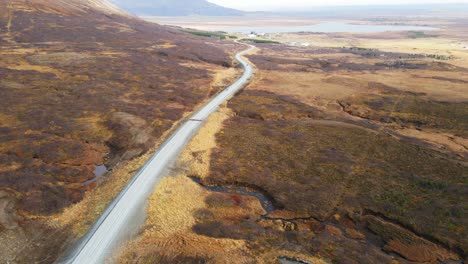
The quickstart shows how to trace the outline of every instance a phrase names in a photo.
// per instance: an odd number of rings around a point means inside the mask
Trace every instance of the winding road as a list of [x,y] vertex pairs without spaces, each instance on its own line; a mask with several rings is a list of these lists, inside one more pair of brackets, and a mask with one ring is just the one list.
[[236,59],[243,65],[244,73],[236,82],[218,94],[182,124],[165,142],[152,157],[140,170],[109,206],[90,230],[79,242],[68,256],[58,262],[69,264],[91,264],[104,263],[112,254],[115,249],[133,233],[144,220],[147,200],[153,192],[159,181],[167,174],[170,167],[177,159],[183,149],[204,123],[207,118],[218,109],[220,105],[231,98],[246,85],[253,74],[253,67],[242,56],[254,49],[250,44],[248,49],[236,54]]

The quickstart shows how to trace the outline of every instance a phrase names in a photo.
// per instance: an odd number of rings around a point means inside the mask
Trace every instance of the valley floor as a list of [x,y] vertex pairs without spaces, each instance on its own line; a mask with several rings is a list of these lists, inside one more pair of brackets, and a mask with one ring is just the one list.
[[437,38],[414,39],[406,33],[363,35],[288,34],[283,42],[300,39],[314,43],[312,47],[297,47],[280,44],[258,44],[259,50],[247,57],[257,66],[257,74],[249,86],[212,117],[186,150],[171,175],[158,187],[150,201],[147,221],[140,235],[123,248],[117,262],[123,263],[278,263],[286,259],[314,263],[460,263],[466,260],[468,248],[466,189],[468,146],[467,52],[449,43],[459,43],[467,35],[457,36],[446,30]]
[[[258,49],[247,57],[256,67],[256,74],[249,86],[213,115],[183,153],[177,164],[152,195],[147,209],[148,217],[139,235],[122,247],[111,260],[120,263],[277,263],[286,261],[317,263],[461,263],[468,258],[467,176],[468,170],[468,35],[466,18],[426,19],[407,17],[403,22],[390,18],[381,23],[423,24],[442,28],[436,32],[400,32],[367,34],[323,33],[276,34],[271,38],[280,44],[257,44]],[[117,14],[104,14],[91,8],[76,15],[73,0],[56,7],[47,6],[47,0],[37,6],[17,0],[0,2],[0,224],[0,261],[11,263],[50,263],[56,261],[78,238],[82,237],[111,201],[184,117],[237,78],[241,72],[232,61],[232,55],[245,47],[231,41],[198,37],[175,28],[156,25]],[[95,181],[94,169],[104,163],[111,171]],[[300,24],[305,22],[288,18],[280,23]],[[229,19],[219,24],[233,24]],[[353,23],[376,23],[369,20]],[[272,23],[261,19],[255,23]]]

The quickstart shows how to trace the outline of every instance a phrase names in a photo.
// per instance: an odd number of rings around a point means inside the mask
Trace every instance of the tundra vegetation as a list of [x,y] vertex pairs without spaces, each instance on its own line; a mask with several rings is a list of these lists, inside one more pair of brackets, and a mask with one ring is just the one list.
[[[467,217],[467,139],[468,111],[466,54],[454,49],[453,55],[447,55],[445,46],[434,45],[417,51],[410,49],[395,50],[386,46],[387,41],[401,41],[407,32],[389,37],[382,34],[366,35],[360,42],[373,41],[374,47],[364,46],[348,47],[341,45],[294,47],[283,45],[257,44],[258,50],[247,57],[257,68],[256,75],[249,86],[228,103],[223,120],[211,120],[189,146],[180,160],[178,169],[158,187],[150,203],[149,217],[141,236],[130,242],[120,257],[120,263],[153,261],[164,263],[180,259],[188,263],[278,263],[278,259],[302,260],[311,263],[458,263],[466,260],[468,248]],[[182,213],[173,215],[166,211],[165,201]],[[170,224],[184,221],[183,229]],[[342,42],[346,36],[341,36],[336,42]],[[211,252],[201,245],[210,245]]]
[[[278,39],[256,42],[258,49],[247,58],[258,68],[252,83],[210,119],[183,154],[171,176],[164,179],[149,201],[148,218],[139,235],[125,246],[115,260],[121,263],[277,263],[279,258],[317,263],[459,263],[467,260],[467,152],[468,52],[455,45],[468,36],[466,18],[440,22],[449,24],[435,36],[413,32],[370,34],[287,34]],[[0,219],[0,260],[9,263],[53,262],[78,238],[83,235],[104,209],[181,119],[239,75],[232,65],[232,54],[244,47],[233,42],[219,41],[224,36],[205,32],[193,34],[176,29],[143,22],[117,10],[105,8],[97,0],[84,7],[79,0],[57,1],[53,6],[47,1],[0,1]],[[113,172],[88,185],[83,184],[95,177],[93,169],[103,163]],[[309,47],[293,47],[282,44],[292,39],[314,44]]]
[[221,33],[202,31],[186,31],[189,33],[197,36],[208,37],[218,38],[222,40],[229,38],[232,39],[237,39],[237,36],[225,34],[226,33]]
[[[53,262],[64,249],[84,232],[135,171],[142,162],[141,158],[160,141],[177,122],[220,89],[214,80],[221,82],[237,73],[233,70],[221,77],[217,75],[232,69],[232,54],[226,51],[232,44],[202,39],[182,31],[146,22],[128,15],[117,9],[110,9],[101,1],[90,1],[84,5],[82,1],[15,1],[0,1],[0,205],[0,262],[12,263]],[[112,172],[112,179],[109,183],[107,177],[85,185],[95,177],[95,166],[103,164]]]
[[261,39],[245,38],[241,40],[243,41],[255,43],[268,44],[280,44],[280,42],[271,40]]

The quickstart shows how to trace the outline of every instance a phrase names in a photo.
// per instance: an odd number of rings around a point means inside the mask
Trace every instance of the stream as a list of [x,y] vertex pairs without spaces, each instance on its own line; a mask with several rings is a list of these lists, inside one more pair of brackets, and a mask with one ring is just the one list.
[[[272,199],[268,198],[268,195],[263,194],[261,191],[256,191],[252,188],[244,187],[235,187],[213,186],[204,185],[199,178],[193,177],[188,177],[191,179],[204,189],[215,192],[220,193],[233,194],[244,195],[254,197],[258,199],[261,205],[266,212],[266,214],[262,215],[261,218],[267,220],[279,220],[287,222],[292,222],[298,220],[308,220],[312,218],[299,218],[289,219],[277,218],[269,217],[269,214],[276,210]],[[276,259],[282,264],[313,264],[313,262],[302,260],[294,257],[284,256],[280,256]],[[343,227],[329,221],[321,221],[322,224],[332,226],[337,228],[341,230],[345,237],[350,238],[346,233]],[[366,239],[364,243],[372,243],[370,240]],[[393,255],[393,252],[388,253]],[[455,263],[462,263],[460,262],[452,262]]]
[[272,201],[263,194],[260,192],[252,190],[247,188],[235,187],[213,186],[209,186],[205,185],[201,182],[199,178],[193,177],[188,177],[191,179],[199,185],[205,189],[211,191],[220,193],[224,193],[244,195],[251,196],[257,198],[263,208],[267,213],[266,215],[267,215],[272,212],[275,211],[275,208]]
[[[263,219],[272,220],[276,220],[267,216],[272,212],[276,210],[272,201],[265,195],[260,192],[248,188],[236,187],[212,186],[208,186],[203,184],[199,178],[195,177],[188,177],[191,179],[204,189],[215,192],[220,193],[234,194],[243,195],[254,197],[258,199],[261,205],[266,212],[266,214],[262,216]],[[294,258],[283,256],[279,256],[278,261],[282,264],[312,264],[312,263]]]
[[278,257],[278,261],[282,264],[312,264],[311,262],[300,260],[293,258],[292,258],[281,256],[282,257]]

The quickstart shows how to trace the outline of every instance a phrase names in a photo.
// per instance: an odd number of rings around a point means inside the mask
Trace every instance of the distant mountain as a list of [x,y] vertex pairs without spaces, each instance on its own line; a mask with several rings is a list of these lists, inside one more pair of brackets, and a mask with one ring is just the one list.
[[127,16],[128,14],[107,0],[13,0],[9,1],[5,0],[0,0],[0,15],[10,9],[15,10],[21,10],[31,12],[39,11],[67,15],[76,15],[91,12],[100,12],[109,15],[113,14],[118,15]]
[[205,0],[156,0],[152,1],[144,0],[113,0],[114,3],[120,7],[128,11],[137,15],[156,16],[187,16],[191,15],[214,16],[239,16],[244,14],[244,12],[237,10],[220,6],[209,2]]
[[299,10],[297,8],[285,9],[281,11],[273,12],[279,15],[313,16],[315,17],[326,18],[357,18],[362,20],[363,16],[369,17],[370,14],[375,17],[392,15],[394,17],[396,13],[398,16],[417,15],[439,14],[444,13],[464,13],[468,12],[468,4],[460,3],[450,3],[448,4],[418,4],[396,5],[370,5],[362,6],[358,5],[352,6],[338,6],[306,7]]

